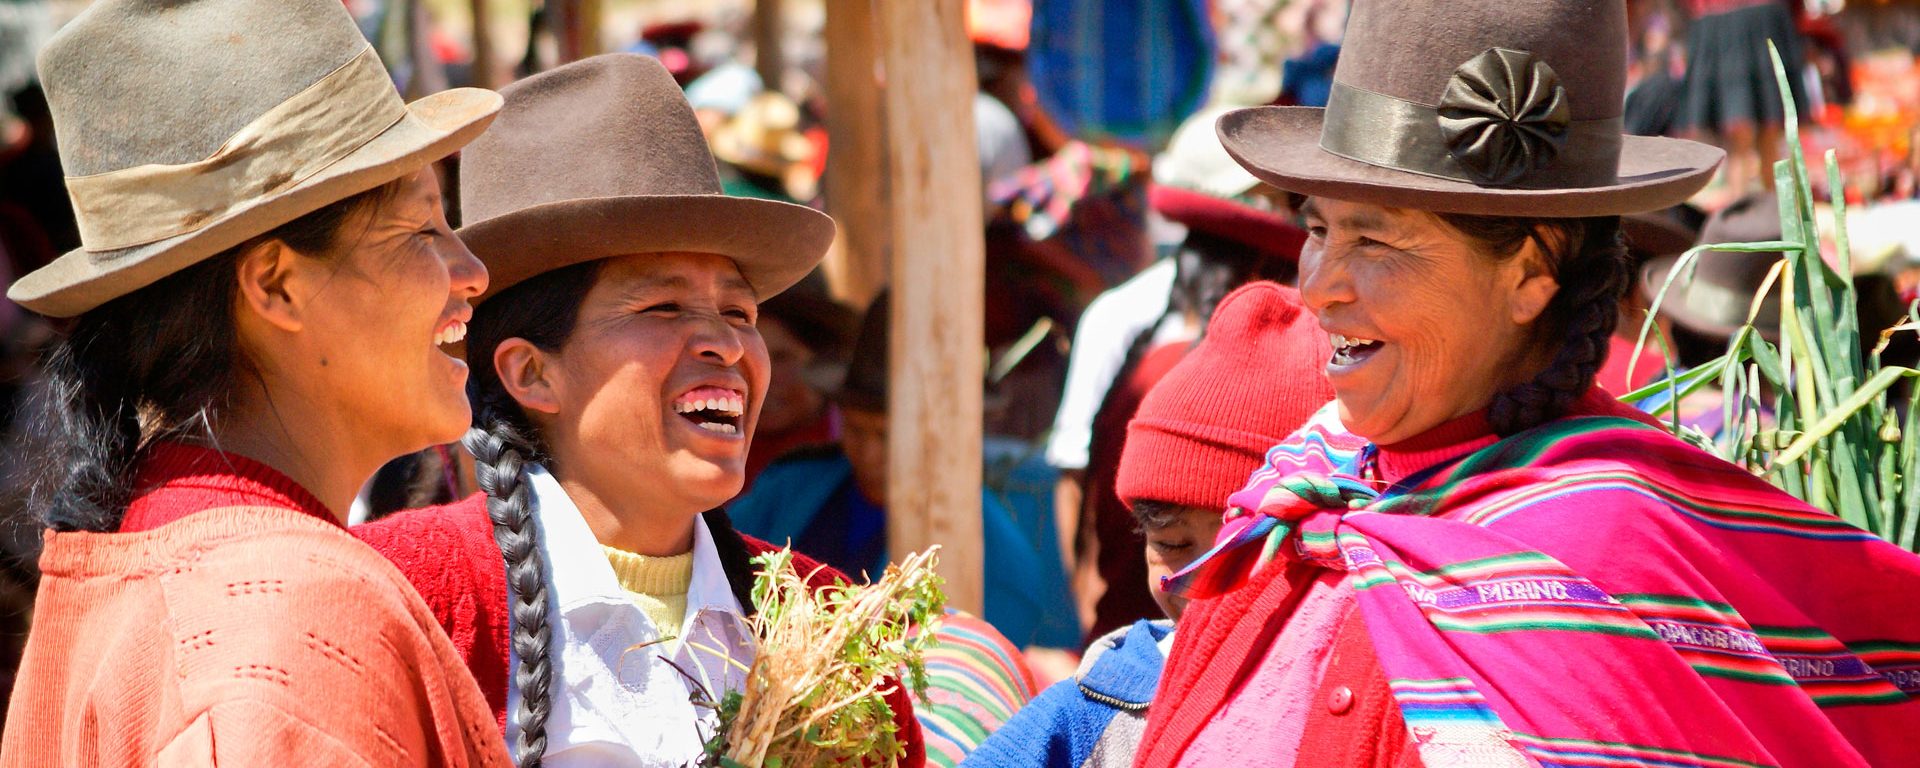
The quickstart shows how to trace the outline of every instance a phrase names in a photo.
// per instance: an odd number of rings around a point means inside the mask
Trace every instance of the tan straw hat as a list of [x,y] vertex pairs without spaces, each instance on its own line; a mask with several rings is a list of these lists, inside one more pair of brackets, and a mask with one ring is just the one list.
[[462,154],[461,193],[466,224],[458,234],[490,270],[490,286],[483,300],[540,273],[591,260],[639,253],[698,252],[730,257],[763,301],[797,283],[822,259],[835,233],[831,218],[801,205],[723,195],[713,158],[694,115],[675,80],[657,60],[636,54],[603,54],[541,73],[503,88],[506,104],[496,125]]
[[83,246],[17,281],[7,295],[32,310],[54,316],[79,315],[322,207],[405,176],[461,147],[484,129],[501,104],[499,95],[482,89],[453,89],[407,105],[339,0],[98,0],[51,40],[38,61]]
[[1617,215],[1663,208],[1684,201],[1706,183],[1725,154],[1695,141],[1622,135],[1627,39],[1625,3],[1588,0],[1354,0],[1327,108],[1265,107],[1236,111],[1220,119],[1219,130],[1229,152],[1260,179],[1287,191],[1348,201],[1450,213],[1560,217]]

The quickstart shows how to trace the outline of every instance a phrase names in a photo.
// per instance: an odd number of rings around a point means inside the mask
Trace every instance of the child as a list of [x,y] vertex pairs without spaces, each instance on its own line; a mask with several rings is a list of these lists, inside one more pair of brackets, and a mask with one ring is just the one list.
[[1170,621],[1139,621],[1094,641],[1074,677],[1051,686],[980,746],[963,766],[1076,768],[1099,765],[1131,765],[1183,601],[1158,589],[1160,578],[1179,571],[1211,547],[1221,524],[1220,506],[1262,462],[1266,450],[1302,425],[1333,393],[1320,368],[1329,355],[1328,338],[1291,289],[1261,281],[1241,288],[1220,303],[1202,341],[1147,394],[1129,428],[1118,471],[1117,490],[1144,530],[1150,590]]

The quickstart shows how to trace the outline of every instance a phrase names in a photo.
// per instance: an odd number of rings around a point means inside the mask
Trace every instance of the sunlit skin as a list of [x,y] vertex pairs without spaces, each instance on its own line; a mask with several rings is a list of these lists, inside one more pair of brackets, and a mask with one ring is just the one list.
[[1302,251],[1300,288],[1304,300],[1327,333],[1379,341],[1379,347],[1350,365],[1330,360],[1325,371],[1336,393],[1341,421],[1353,433],[1383,446],[1403,441],[1453,419],[1487,408],[1498,392],[1532,376],[1545,365],[1533,336],[1535,323],[1559,289],[1538,246],[1529,242],[1517,255],[1503,260],[1477,252],[1471,241],[1430,213],[1315,198],[1302,207],[1310,235]]
[[1161,588],[1163,578],[1184,569],[1212,547],[1217,533],[1222,526],[1222,513],[1216,509],[1186,506],[1177,508],[1165,525],[1144,529],[1148,590],[1167,617],[1177,621],[1190,600],[1171,594]]
[[487,288],[488,272],[452,232],[442,212],[440,188],[430,167],[410,175],[392,199],[348,217],[331,254],[302,254],[271,239],[247,250],[239,257],[235,320],[238,341],[256,376],[243,374],[239,391],[213,427],[221,448],[263,461],[289,475],[341,517],[365,479],[394,457],[458,439],[472,420],[464,390],[469,368],[435,342],[436,336],[471,319],[470,301]]
[[869,501],[883,508],[887,504],[888,441],[888,417],[885,412],[843,407],[842,446],[850,462],[857,489]]
[[[553,471],[601,543],[642,555],[665,556],[690,552],[695,518],[736,496],[743,486],[748,448],[768,384],[768,350],[755,326],[758,310],[757,296],[730,259],[708,253],[637,254],[609,259],[581,304],[576,330],[558,350],[544,351],[519,338],[498,345],[493,360],[507,390],[528,413],[553,454]],[[738,434],[720,434],[702,429],[673,409],[675,400],[704,387],[744,392],[745,409]]]

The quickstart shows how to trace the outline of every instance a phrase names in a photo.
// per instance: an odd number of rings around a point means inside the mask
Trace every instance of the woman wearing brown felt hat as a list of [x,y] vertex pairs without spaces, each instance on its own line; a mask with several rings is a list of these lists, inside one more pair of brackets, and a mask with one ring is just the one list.
[[387,560],[349,535],[341,522],[358,487],[385,461],[459,436],[469,419],[465,364],[441,348],[459,339],[488,274],[444,222],[432,163],[479,135],[501,105],[496,93],[460,88],[404,104],[380,62],[338,0],[100,0],[49,42],[39,61],[84,246],[13,284],[8,297],[39,313],[73,319],[47,363],[49,448],[32,504],[46,527],[35,617],[9,707],[0,765],[505,765],[483,697],[423,602]]
[[1183,617],[1136,765],[1888,765],[1910,760],[1920,713],[1911,671],[1920,665],[1920,617],[1898,608],[1920,584],[1920,559],[1797,500],[1749,473],[1680,442],[1594,387],[1630,276],[1620,216],[1675,205],[1700,189],[1723,154],[1687,141],[1621,135],[1626,49],[1625,4],[1590,0],[1356,0],[1326,109],[1271,107],[1232,112],[1218,122],[1227,151],[1264,182],[1308,197],[1299,291],[1333,345],[1325,370],[1337,400],[1267,455],[1267,463],[1231,498],[1217,548],[1164,586],[1194,600]]
[[[768,387],[769,353],[756,325],[760,303],[798,283],[823,257],[834,232],[830,218],[800,205],[723,195],[712,156],[680,88],[657,60],[633,54],[609,54],[574,62],[504,87],[505,106],[493,130],[462,153],[462,203],[469,220],[458,233],[493,272],[493,286],[476,308],[466,352],[473,365],[474,427],[466,439],[483,493],[446,507],[402,513],[358,529],[362,538],[393,558],[431,605],[494,706],[517,765],[685,766],[699,758],[716,721],[712,703],[741,686],[752,659],[753,556],[776,548],[736,532],[720,506],[743,487],[748,453]],[[890,698],[900,755],[872,755],[875,764],[921,765],[923,752],[909,699],[899,687]],[[842,577],[799,555],[795,567],[820,586]]]

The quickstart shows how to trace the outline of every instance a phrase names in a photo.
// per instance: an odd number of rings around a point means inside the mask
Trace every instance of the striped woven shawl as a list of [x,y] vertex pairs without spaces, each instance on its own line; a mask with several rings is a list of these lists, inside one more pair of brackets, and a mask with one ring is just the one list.
[[1920,765],[1920,560],[1652,427],[1614,416],[1567,418],[1510,438],[1382,488],[1362,478],[1371,447],[1342,429],[1331,406],[1269,455],[1267,464],[1234,499],[1218,545],[1198,565],[1170,579],[1167,587],[1203,599],[1238,587],[1257,569],[1299,560],[1350,572],[1377,655],[1426,765],[1663,766]]

